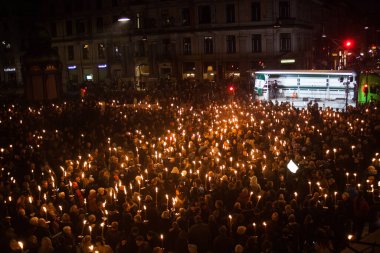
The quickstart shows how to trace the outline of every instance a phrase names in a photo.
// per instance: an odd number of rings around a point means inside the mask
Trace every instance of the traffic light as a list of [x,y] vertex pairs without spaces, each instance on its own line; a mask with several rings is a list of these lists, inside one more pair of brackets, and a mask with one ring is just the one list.
[[344,39],[343,46],[345,49],[349,49],[353,48],[354,44],[354,41],[351,39],[346,39],[345,41]]
[[363,88],[362,89],[363,92],[366,96],[368,93],[368,84],[364,84]]

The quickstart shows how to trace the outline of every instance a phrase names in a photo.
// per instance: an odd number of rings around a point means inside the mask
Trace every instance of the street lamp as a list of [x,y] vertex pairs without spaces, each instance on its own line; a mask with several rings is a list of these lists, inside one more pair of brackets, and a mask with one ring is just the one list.
[[118,22],[125,22],[130,21],[130,19],[126,14],[125,12],[122,12],[118,18]]

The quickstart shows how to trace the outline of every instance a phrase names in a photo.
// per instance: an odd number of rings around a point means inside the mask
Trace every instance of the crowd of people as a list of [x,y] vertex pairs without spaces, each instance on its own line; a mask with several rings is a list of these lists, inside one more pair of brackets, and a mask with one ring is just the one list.
[[163,252],[187,253],[324,252],[338,252],[346,247],[348,235],[352,234],[356,240],[380,227],[379,191],[379,172],[380,108],[375,104],[367,104],[341,111],[318,108],[317,104],[299,110],[288,103],[278,103],[233,99],[228,103],[180,103],[175,98],[164,105],[152,101],[130,104],[120,100],[97,101],[94,97],[80,100],[39,105],[3,104],[0,110],[0,213],[0,248],[6,252],[95,252],[140,253]]

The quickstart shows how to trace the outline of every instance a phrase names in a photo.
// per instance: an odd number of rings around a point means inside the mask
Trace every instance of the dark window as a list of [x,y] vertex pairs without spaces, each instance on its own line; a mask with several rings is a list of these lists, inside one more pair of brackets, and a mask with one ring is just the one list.
[[182,11],[182,25],[186,26],[190,25],[190,12],[189,8],[183,8]]
[[104,59],[105,57],[105,45],[103,43],[99,43],[98,46],[98,55],[99,59]]
[[191,38],[184,38],[183,41],[183,53],[186,55],[190,55],[192,53],[191,42]]
[[120,60],[121,58],[121,52],[120,45],[115,43],[114,45],[113,43],[112,55],[115,60]]
[[89,46],[88,44],[84,44],[82,48],[82,55],[84,60],[88,60],[89,58]]
[[253,34],[252,37],[252,51],[253,53],[257,53],[262,52],[262,38],[261,34]]
[[226,70],[229,71],[238,71],[239,69],[239,64],[236,62],[227,62],[226,65]]
[[76,6],[78,11],[83,11],[84,7],[84,3],[83,0],[77,0],[76,2]]
[[51,13],[48,13],[52,16],[56,15],[56,5],[52,4],[50,4],[49,7],[49,12]]
[[229,23],[234,23],[235,21],[235,5],[233,4],[227,4],[226,7],[226,22]]
[[70,21],[66,21],[66,34],[67,36],[71,36],[73,34],[72,25],[72,21],[68,20]]
[[204,53],[207,54],[213,54],[213,37],[209,36],[208,36],[204,38]]
[[227,45],[227,53],[236,53],[236,39],[234,35],[228,35],[226,39]]
[[195,63],[193,62],[184,62],[183,65],[183,72],[191,72],[195,71]]
[[112,18],[112,21],[114,24],[118,22],[119,16],[118,15],[114,15]]
[[144,41],[140,40],[139,42],[138,40],[137,49],[137,56],[142,57],[146,56],[145,55],[145,45]]
[[207,24],[211,23],[211,7],[207,5],[208,6],[199,6],[198,8],[198,12],[199,24]]
[[261,19],[261,7],[260,2],[253,2],[251,5],[251,20],[254,21],[260,21]]
[[101,10],[102,8],[102,0],[96,0],[96,8],[97,10]]
[[279,18],[289,18],[290,16],[290,5],[289,1],[280,1],[279,4]]
[[96,21],[96,28],[97,32],[98,32],[100,33],[104,31],[103,20],[103,18],[102,17],[98,17]]
[[72,7],[71,2],[67,1],[65,4],[65,13],[68,14],[72,14]]
[[86,23],[87,25],[87,30],[86,30],[89,35],[91,35],[93,30],[92,24],[92,20],[90,19],[88,19]]
[[291,34],[289,33],[281,33],[280,36],[280,51],[283,52],[290,52],[291,50]]
[[167,56],[170,55],[170,50],[169,52],[170,44],[170,40],[168,39],[164,39],[162,40],[163,48],[163,55]]
[[69,47],[68,45],[68,52],[67,50],[68,54],[68,60],[74,60],[74,46],[70,45]]
[[169,15],[169,10],[167,9],[163,9],[161,12],[162,25],[165,26],[172,26],[174,23],[174,18]]
[[57,37],[57,28],[56,23],[51,23],[51,36],[53,37]]
[[76,23],[76,33],[79,34],[84,34],[85,32],[85,24],[84,20],[77,20]]

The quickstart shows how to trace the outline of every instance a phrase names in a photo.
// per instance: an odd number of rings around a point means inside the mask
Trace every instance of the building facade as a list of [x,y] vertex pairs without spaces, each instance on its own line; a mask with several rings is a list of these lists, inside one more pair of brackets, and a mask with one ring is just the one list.
[[[63,68],[63,82],[68,88],[89,80],[101,85],[123,85],[128,84],[141,89],[157,85],[165,79],[169,82],[180,83],[185,80],[196,81],[235,82],[245,82],[249,78],[251,71],[264,68],[299,69],[308,69],[315,68],[315,35],[321,33],[322,22],[325,7],[322,1],[284,0],[141,0],[61,0],[51,1],[45,0],[43,20],[51,35],[53,48],[58,52]],[[118,22],[120,15],[127,15],[130,20],[126,22]]]

